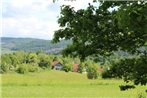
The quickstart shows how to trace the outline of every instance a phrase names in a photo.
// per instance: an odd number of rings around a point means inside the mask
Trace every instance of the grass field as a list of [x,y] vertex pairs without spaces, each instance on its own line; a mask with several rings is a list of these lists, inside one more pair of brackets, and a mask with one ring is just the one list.
[[105,80],[101,79],[93,80],[88,80],[85,74],[81,74],[69,72],[69,73],[64,72],[60,71],[44,71],[46,72],[35,73],[21,74],[13,73],[9,73],[1,75],[2,79],[2,98],[139,98],[137,97],[139,93],[143,92],[144,96],[147,95],[147,93],[145,93],[145,88],[146,90],[147,86],[137,86],[135,89],[131,89],[126,91],[120,91],[119,89],[119,85],[121,85],[125,83],[121,80]]

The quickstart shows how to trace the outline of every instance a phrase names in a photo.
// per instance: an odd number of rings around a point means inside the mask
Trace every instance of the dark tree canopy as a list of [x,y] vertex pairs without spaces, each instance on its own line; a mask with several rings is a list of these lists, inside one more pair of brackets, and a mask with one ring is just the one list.
[[[147,45],[147,2],[145,1],[133,1],[135,2],[128,1],[114,2],[110,1],[106,1],[104,2],[100,2],[100,6],[97,7],[90,4],[89,5],[86,9],[82,9],[75,11],[73,7],[63,5],[61,8],[61,12],[59,17],[58,22],[61,28],[62,29],[56,30],[54,35],[53,42],[58,42],[62,39],[71,40],[74,42],[66,48],[63,52],[63,55],[67,55],[80,56],[81,59],[85,59],[87,56],[96,54],[105,55],[109,55],[114,51],[118,50],[119,49],[131,52],[134,52],[137,48],[142,46]],[[111,7],[113,10],[109,11]],[[113,8],[117,6],[117,9]]]

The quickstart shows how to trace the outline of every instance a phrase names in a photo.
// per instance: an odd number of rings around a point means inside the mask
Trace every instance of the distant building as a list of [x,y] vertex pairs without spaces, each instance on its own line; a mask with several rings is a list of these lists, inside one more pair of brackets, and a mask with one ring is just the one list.
[[52,69],[58,70],[62,70],[63,66],[57,59],[56,56],[53,60],[52,67]]
[[104,68],[102,66],[99,68],[99,72],[102,73],[104,72]]
[[60,70],[64,67],[63,66],[60,62],[56,61],[54,61],[52,65],[52,69],[59,70]]
[[78,72],[78,68],[79,64],[73,64],[73,72]]

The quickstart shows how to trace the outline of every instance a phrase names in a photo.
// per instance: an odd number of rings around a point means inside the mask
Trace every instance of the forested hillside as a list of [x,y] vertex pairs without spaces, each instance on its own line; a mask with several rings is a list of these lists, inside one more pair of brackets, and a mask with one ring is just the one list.
[[52,44],[50,40],[35,39],[31,38],[14,38],[2,37],[1,40],[1,46],[2,52],[0,53],[4,54],[2,53],[7,53],[9,52],[22,50],[27,52],[34,51],[39,51],[41,50],[46,52],[47,53],[52,53],[56,54],[60,53],[62,49],[66,47],[67,45],[71,43],[71,41],[64,41],[64,40],[59,43],[55,44]]

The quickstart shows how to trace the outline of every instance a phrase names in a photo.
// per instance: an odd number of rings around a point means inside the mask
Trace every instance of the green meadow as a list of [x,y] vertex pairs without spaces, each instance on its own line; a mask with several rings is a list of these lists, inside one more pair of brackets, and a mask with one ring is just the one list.
[[147,96],[147,93],[145,93],[145,88],[146,90],[147,86],[136,86],[136,88],[135,89],[131,89],[124,91],[120,91],[119,86],[125,84],[123,81],[124,80],[108,79],[104,80],[104,79],[99,78],[95,80],[88,80],[86,76],[86,74],[82,74],[71,72],[65,73],[67,72],[60,71],[50,70],[52,71],[47,71],[36,73],[29,73],[25,74],[11,73],[2,74],[1,77],[2,83],[1,81],[2,88],[1,86],[2,94],[2,98],[143,98],[145,97],[141,97],[141,93],[143,96]]

